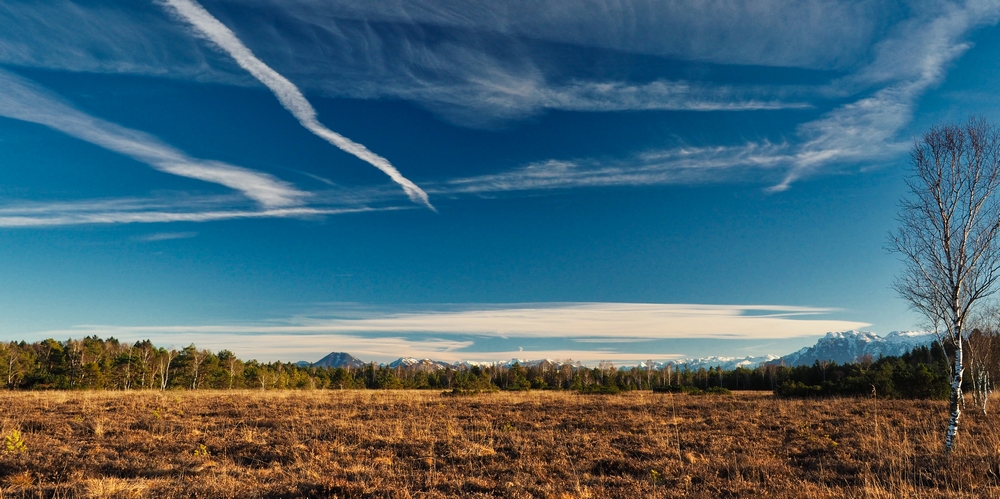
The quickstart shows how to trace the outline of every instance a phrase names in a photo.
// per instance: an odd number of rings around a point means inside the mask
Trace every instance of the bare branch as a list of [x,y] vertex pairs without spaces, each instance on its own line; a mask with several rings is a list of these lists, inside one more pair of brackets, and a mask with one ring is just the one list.
[[[910,157],[911,174],[905,181],[912,195],[900,202],[899,229],[889,237],[889,249],[899,254],[905,266],[893,285],[897,292],[932,324],[944,326],[946,339],[957,348],[952,363],[952,412],[946,438],[946,447],[950,452],[958,427],[963,369],[962,358],[967,326],[979,303],[995,292],[1000,273],[1000,202],[997,197],[1000,186],[1000,130],[981,117],[972,117],[963,125],[949,125],[934,127],[915,143]],[[977,366],[983,359],[970,355],[976,376],[984,376]],[[971,348],[984,343],[978,335]]]

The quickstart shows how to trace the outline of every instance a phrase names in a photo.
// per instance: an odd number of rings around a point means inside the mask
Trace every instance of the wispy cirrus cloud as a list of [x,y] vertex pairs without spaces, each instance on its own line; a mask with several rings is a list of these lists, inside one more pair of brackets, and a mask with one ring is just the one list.
[[121,126],[89,115],[75,108],[32,82],[6,71],[0,70],[0,116],[40,124],[74,137],[143,162],[162,172],[222,185],[238,191],[268,208],[286,207],[300,205],[309,194],[271,175],[216,161],[192,158],[148,134]]
[[[487,4],[399,0],[387,4],[358,1],[204,0],[211,12],[187,9],[214,26],[205,37],[229,36],[227,53],[241,52],[259,63],[257,78],[267,75],[273,86],[294,80],[308,92],[357,98],[399,98],[419,104],[455,123],[478,127],[523,118],[550,109],[590,112],[633,110],[752,110],[802,108],[832,98],[854,100],[796,128],[795,134],[778,139],[786,146],[761,163],[744,163],[741,146],[721,146],[733,156],[728,169],[717,167],[725,153],[706,154],[705,170],[722,175],[696,174],[691,162],[648,164],[648,154],[678,155],[693,147],[670,148],[618,158],[544,158],[488,178],[441,180],[427,190],[441,193],[458,185],[479,185],[482,189],[569,188],[576,186],[743,180],[773,184],[772,190],[783,190],[800,178],[853,164],[892,160],[908,146],[904,134],[919,98],[943,80],[948,67],[963,53],[972,30],[997,22],[997,6],[991,1],[937,2],[904,5],[827,0],[796,2],[694,1],[669,2],[588,0]],[[201,48],[180,25],[134,4],[79,5],[65,0],[7,3],[0,6],[0,63],[83,71],[129,72],[245,84],[248,79],[228,60]],[[828,71],[826,80],[795,91],[796,82],[777,79],[754,85],[739,85],[689,71],[682,77],[637,78],[622,64],[590,62],[625,58],[647,54],[671,60],[739,66],[754,65]],[[588,54],[587,64],[564,61],[559,48],[567,46],[607,50]],[[565,179],[539,179],[539,168],[565,164]],[[296,117],[316,119],[307,100]],[[171,5],[196,6],[191,0],[175,0]]]
[[412,201],[423,204],[434,210],[425,192],[399,172],[388,160],[374,153],[361,144],[355,142],[327,128],[318,121],[316,111],[297,87],[289,80],[274,70],[254,55],[230,29],[220,22],[199,4],[192,0],[161,0],[167,6],[180,18],[193,26],[197,33],[230,55],[242,67],[272,91],[279,101],[300,123],[306,129],[344,151],[355,156],[380,170],[401,186]]
[[1000,3],[974,0],[961,4],[943,3],[926,9],[921,15],[899,24],[888,38],[876,46],[876,59],[860,71],[835,84],[844,86],[889,83],[871,95],[834,110],[817,120],[799,126],[799,134],[804,140],[799,146],[789,170],[782,182],[771,188],[777,191],[787,189],[794,181],[831,163],[870,161],[896,156],[910,148],[910,140],[899,138],[899,134],[911,121],[917,99],[944,79],[948,67],[971,46],[965,39],[974,28],[997,23],[1000,18]]
[[[414,102],[449,121],[463,126],[491,128],[552,110],[586,112],[641,111],[747,111],[809,108],[817,93],[811,89],[789,88],[774,84],[750,85],[678,78],[637,79],[614,72],[590,74],[574,68],[561,68],[559,54],[535,53],[518,40],[499,41],[487,38],[480,43],[448,39],[432,44],[426,44],[426,35],[415,35],[405,30],[355,30],[353,26],[346,26],[356,44],[351,50],[380,50],[364,59],[342,61],[340,67],[329,66],[331,61],[320,58],[301,60],[298,46],[284,54],[291,67],[327,68],[299,76],[313,89],[327,95],[369,99],[387,97]],[[462,32],[476,41],[483,34]]]
[[805,109],[813,106],[809,103],[780,100],[768,95],[767,90],[726,86],[709,86],[681,81],[658,81],[641,84],[634,84],[620,81],[602,82],[577,82],[563,86],[541,86],[523,97],[537,101],[528,105],[539,108],[573,111],[647,111],[658,110],[711,111],[745,111],[791,109]]
[[[905,7],[881,2],[855,2],[831,0],[807,0],[791,3],[772,0],[745,1],[729,0],[710,2],[690,0],[663,2],[644,0],[552,0],[543,2],[520,0],[501,3],[456,2],[445,0],[397,0],[375,4],[362,0],[325,1],[321,0],[240,0],[239,5],[249,4],[282,17],[353,36],[346,21],[393,24],[400,23],[450,28],[469,33],[484,32],[634,53],[651,54],[673,58],[711,61],[715,63],[806,67],[827,69],[851,67],[863,59],[869,44],[883,33],[886,22],[903,14]],[[230,0],[218,4],[236,4]]]
[[895,28],[889,36],[877,46],[875,58],[856,73],[831,83],[830,93],[853,93],[872,85],[884,85],[864,97],[834,109],[815,120],[799,125],[796,133],[798,141],[776,144],[765,142],[716,147],[680,147],[646,151],[626,158],[575,158],[540,161],[501,173],[449,180],[430,189],[437,193],[474,193],[558,189],[615,185],[687,184],[744,181],[773,184],[769,191],[782,191],[801,178],[838,165],[885,161],[903,154],[911,144],[899,135],[911,121],[917,100],[928,90],[943,81],[947,68],[970,46],[964,40],[974,28],[996,23],[1000,16],[1000,4],[972,1],[963,5],[943,4],[937,9],[925,9]]
[[780,179],[783,168],[794,159],[792,147],[787,144],[773,144],[765,142],[726,147],[687,147],[645,152],[626,159],[604,159],[550,160],[531,164],[508,172],[452,179],[436,184],[427,184],[430,192],[442,195],[452,195],[633,185],[678,185],[741,181],[759,182],[763,178]]
[[[635,1],[613,6],[596,2],[584,8],[575,2],[551,2],[543,7],[528,4],[506,8],[438,2],[380,4],[378,8],[353,2],[256,2],[249,10],[246,2],[204,1],[232,31],[243,34],[252,52],[305,89],[333,97],[396,98],[412,101],[454,122],[470,126],[490,126],[552,109],[578,111],[658,110],[728,111],[797,108],[807,104],[799,100],[785,101],[786,92],[771,85],[745,86],[679,79],[633,81],[626,75],[581,74],[558,63],[560,56],[538,51],[539,40],[557,44],[570,43],[632,53],[649,53],[691,60],[714,60],[725,63],[815,67],[840,66],[857,58],[865,41],[876,34],[878,12],[817,0],[806,8],[784,5],[795,26],[811,26],[808,37],[769,17],[764,9],[748,9],[736,2],[708,9],[696,2],[683,8]],[[84,5],[66,0],[48,0],[41,2],[8,2],[0,6],[0,63],[74,71],[142,74],[244,85],[249,81],[233,64],[200,47],[185,29],[138,3]],[[702,31],[693,45],[693,37],[674,34],[700,23],[724,29]],[[626,19],[628,9],[649,10],[640,19]],[[835,27],[832,19],[854,16],[853,22]],[[839,44],[820,44],[822,37],[838,37]],[[749,47],[767,39],[768,49],[753,50]],[[601,40],[590,40],[596,28]],[[650,25],[634,32],[637,23]],[[827,9],[820,20],[817,8]]]
[[[213,10],[234,24],[274,60],[282,60],[283,72],[329,95],[365,98],[396,97],[415,102],[459,124],[479,126],[531,116],[548,109],[600,111],[631,110],[747,110],[801,107],[802,101],[784,102],[783,82],[753,87],[722,84],[706,78],[699,81],[631,79],[630,70],[604,73],[593,68],[627,68],[648,63],[628,60],[630,55],[649,54],[678,61],[847,70],[864,62],[869,44],[883,34],[883,26],[898,13],[892,7],[826,0],[789,3],[728,1],[714,2],[585,1],[511,2],[500,4],[395,1],[376,5],[350,0],[331,2],[303,0],[290,2],[261,0],[251,4],[271,16],[248,23],[229,2],[213,3]],[[560,46],[591,50],[584,61],[566,60]],[[688,93],[663,92],[664,88],[687,87]]]
[[155,233],[139,236],[136,239],[143,242],[152,242],[167,241],[192,238],[197,236],[198,232],[158,232]]
[[234,84],[247,84],[251,80],[212,59],[212,54],[203,52],[198,42],[177,25],[164,19],[161,12],[145,2],[78,2],[71,0],[52,0],[24,1],[17,0],[0,3],[0,63],[15,66],[81,72],[138,74]]
[[243,206],[240,200],[229,197],[197,197],[176,195],[168,197],[105,199],[51,202],[29,201],[0,203],[0,228],[60,227],[58,226],[190,222],[208,222],[243,219],[288,218],[304,219],[346,214],[403,209],[407,208],[393,206],[371,207],[362,205],[316,206],[303,206],[280,208],[258,208]]
[[243,219],[284,218],[303,218],[375,211],[381,210],[371,208],[333,209],[301,207],[299,208],[290,208],[255,210],[230,210],[186,213],[182,212],[103,212],[57,216],[36,217],[28,216],[0,216],[0,227],[6,228],[87,225],[186,222],[208,222]]

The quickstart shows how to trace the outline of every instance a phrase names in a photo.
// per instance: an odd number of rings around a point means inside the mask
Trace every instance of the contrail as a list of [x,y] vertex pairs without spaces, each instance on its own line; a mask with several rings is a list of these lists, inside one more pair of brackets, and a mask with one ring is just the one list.
[[403,188],[406,193],[413,202],[421,203],[436,211],[430,203],[427,195],[422,189],[406,178],[386,159],[374,153],[365,147],[323,126],[317,119],[315,110],[297,87],[293,83],[258,59],[238,38],[233,32],[194,0],[158,0],[162,3],[170,7],[184,20],[195,28],[200,35],[213,43],[230,55],[238,64],[271,90],[283,106],[308,130],[339,148],[369,163],[382,171]]
[[267,174],[216,161],[193,158],[148,134],[96,118],[76,109],[37,85],[13,74],[0,70],[0,116],[41,124],[66,134],[143,162],[162,172],[219,184],[240,191],[248,197],[269,208],[299,206],[309,194],[297,189],[293,185]]

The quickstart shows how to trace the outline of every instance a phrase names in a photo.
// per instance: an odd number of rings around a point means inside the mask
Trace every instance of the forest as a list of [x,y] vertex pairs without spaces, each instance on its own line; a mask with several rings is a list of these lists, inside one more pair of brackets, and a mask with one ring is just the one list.
[[[939,399],[948,398],[949,367],[946,349],[939,344],[918,347],[898,357],[862,358],[853,363],[817,362],[812,365],[791,367],[775,363],[726,370],[714,367],[694,369],[670,364],[659,368],[617,367],[606,361],[593,368],[568,360],[558,363],[544,361],[527,365],[457,366],[434,370],[369,363],[360,368],[318,367],[294,363],[243,361],[228,350],[213,352],[190,345],[180,350],[157,347],[148,340],[131,344],[90,336],[79,339],[0,343],[0,368],[5,376],[5,388],[12,390],[103,390],[294,389],[418,389],[449,390],[456,395],[503,390],[565,390],[586,393],[615,393],[636,390],[697,394],[747,390],[767,390],[784,397],[805,397],[839,395],[874,395],[886,398]],[[968,376],[969,389],[975,391],[976,370],[973,362],[973,376]]]

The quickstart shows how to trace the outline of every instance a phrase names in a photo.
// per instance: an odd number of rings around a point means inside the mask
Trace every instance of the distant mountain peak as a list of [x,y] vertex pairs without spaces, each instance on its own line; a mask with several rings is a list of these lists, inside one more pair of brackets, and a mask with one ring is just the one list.
[[344,352],[332,352],[313,364],[315,367],[341,368],[359,368],[364,367],[365,363],[352,355]]
[[[685,359],[663,363],[654,363],[653,368],[658,369],[668,364],[671,364],[677,367],[681,367],[685,366],[689,369],[695,370],[701,368],[709,368],[713,367],[725,370],[734,370],[740,367],[752,369],[761,364],[775,361],[779,357],[772,355],[765,355],[763,356],[729,357],[714,356],[694,359]],[[640,367],[645,367],[645,363],[640,363]]]
[[414,369],[427,372],[432,372],[449,367],[452,365],[441,361],[437,361],[427,358],[421,359],[417,359],[413,357],[402,357],[388,364],[388,368],[394,368]]
[[939,338],[934,332],[912,331],[893,331],[882,337],[872,332],[851,330],[839,332],[829,332],[814,345],[777,359],[789,366],[810,365],[817,361],[834,361],[841,364],[852,362],[867,355],[877,358],[881,356],[899,356],[919,346],[928,345]]

